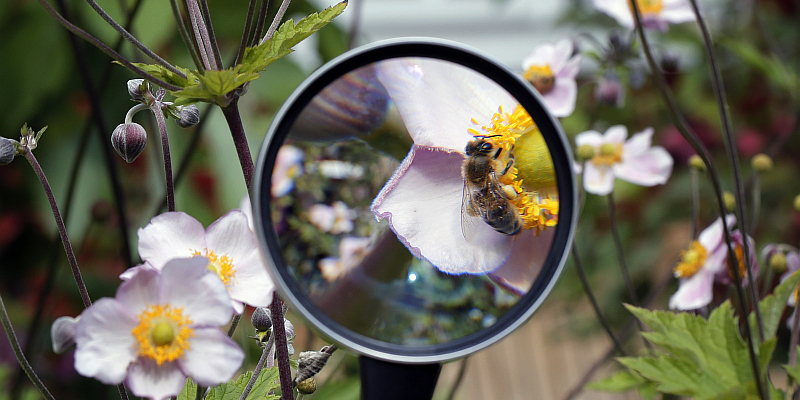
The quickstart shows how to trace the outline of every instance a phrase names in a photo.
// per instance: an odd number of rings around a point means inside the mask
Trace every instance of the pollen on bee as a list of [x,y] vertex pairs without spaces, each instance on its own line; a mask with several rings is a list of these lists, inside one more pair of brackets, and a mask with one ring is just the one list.
[[517,193],[513,186],[511,185],[503,185],[502,188],[507,198],[511,200],[515,199],[517,197]]

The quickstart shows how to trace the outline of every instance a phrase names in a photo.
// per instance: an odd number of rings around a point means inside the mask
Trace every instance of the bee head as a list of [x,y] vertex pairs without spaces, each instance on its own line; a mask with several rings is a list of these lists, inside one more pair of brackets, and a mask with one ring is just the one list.
[[465,151],[468,156],[474,156],[478,155],[489,156],[495,148],[495,145],[491,142],[486,139],[489,137],[476,137],[467,144]]

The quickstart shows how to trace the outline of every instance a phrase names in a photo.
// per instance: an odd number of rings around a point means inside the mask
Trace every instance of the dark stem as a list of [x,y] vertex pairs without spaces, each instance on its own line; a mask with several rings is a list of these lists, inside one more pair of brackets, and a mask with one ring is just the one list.
[[55,400],[39,378],[27,360],[22,351],[12,326],[2,299],[0,296],[0,317],[2,324],[17,360],[25,373],[44,398],[51,400]]
[[248,46],[253,46],[257,45],[263,31],[266,20],[268,13],[269,0],[262,0],[259,12],[256,18],[256,24],[253,29],[250,33],[248,37]]
[[612,192],[607,195],[611,230],[618,259],[628,293],[629,296],[633,305],[640,307],[640,304],[634,288],[624,254],[622,243],[619,234],[616,222],[616,207]]
[[760,214],[761,200],[761,192],[760,177],[758,173],[753,174],[752,195],[753,202],[752,209],[752,217],[749,234],[752,237],[754,237]]
[[236,98],[226,107],[221,108],[230,130],[241,166],[248,191],[251,189],[252,180],[254,172],[254,165],[242,122],[238,107],[238,98]]
[[211,54],[217,67],[216,69],[223,69],[224,67],[222,63],[221,56],[210,16],[210,14],[206,0],[198,0],[206,31],[208,35],[209,43],[209,48],[208,50]]
[[241,315],[235,315],[233,318],[228,330],[227,335],[228,337],[232,337],[240,321],[241,317]]
[[161,138],[163,155],[164,159],[167,207],[168,211],[172,212],[176,210],[174,196],[174,183],[173,179],[171,158],[170,154],[169,141],[167,133],[165,118],[162,110],[161,109],[161,98],[155,98],[157,99],[150,104],[150,109],[156,119]]
[[263,368],[268,358],[268,354],[271,354],[270,350],[274,344],[275,340],[274,329],[272,334],[269,338],[266,345],[263,350],[260,358],[255,368],[251,377],[241,395],[239,400],[245,400],[251,391],[255,383],[260,375]]
[[248,44],[248,39],[250,36],[252,28],[252,24],[254,16],[257,0],[249,0],[249,4],[242,35],[239,47],[237,51],[235,60],[232,66],[237,65],[241,63],[244,55],[245,50]]
[[205,69],[200,58],[198,47],[193,35],[190,35],[185,20],[178,4],[178,0],[170,0],[171,9],[179,31],[180,35],[188,50],[196,67],[201,71]]
[[697,239],[699,232],[699,213],[700,201],[698,176],[699,172],[696,168],[691,168],[691,179],[692,201],[692,238]]
[[616,350],[620,355],[625,356],[627,355],[621,343],[614,333],[610,325],[604,315],[593,293],[588,280],[576,247],[575,242],[573,242],[571,251],[574,263],[585,292],[587,295],[598,319],[600,323],[612,341]]
[[273,331],[272,335],[275,337],[275,341],[277,357],[277,364],[280,376],[281,400],[293,400],[293,383],[288,351],[288,343],[285,330],[283,307],[283,301],[277,293],[273,293],[273,302],[270,306],[271,316],[273,323]]
[[187,11],[193,30],[194,37],[198,47],[198,51],[203,65],[203,70],[216,70],[217,68],[212,65],[213,59],[209,60],[208,55],[210,43],[203,19],[198,6],[195,0],[187,0],[183,3],[187,6]]
[[292,0],[283,0],[272,22],[265,35],[262,39],[259,44],[262,44],[272,38],[280,23],[291,1]]
[[42,169],[35,157],[29,148],[25,146],[25,152],[24,156],[30,164],[40,181],[50,204],[62,243],[64,248],[83,302],[87,309],[92,304],[82,278],[80,270],[74,253],[60,212],[55,200],[52,190]]

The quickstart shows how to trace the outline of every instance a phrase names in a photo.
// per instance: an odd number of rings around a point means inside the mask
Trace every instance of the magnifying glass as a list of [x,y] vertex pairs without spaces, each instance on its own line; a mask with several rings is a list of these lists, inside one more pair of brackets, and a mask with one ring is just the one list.
[[348,52],[320,68],[297,89],[278,112],[268,132],[258,159],[253,196],[255,226],[270,274],[284,300],[322,337],[360,355],[363,399],[431,399],[442,363],[467,356],[496,342],[527,321],[552,289],[565,263],[575,227],[577,202],[571,155],[566,138],[532,86],[501,65],[474,50],[449,41],[416,38],[380,42]]

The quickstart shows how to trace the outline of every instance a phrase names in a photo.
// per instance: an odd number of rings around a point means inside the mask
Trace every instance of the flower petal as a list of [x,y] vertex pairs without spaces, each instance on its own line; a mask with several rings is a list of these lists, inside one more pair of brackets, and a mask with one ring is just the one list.
[[554,73],[556,78],[565,79],[574,79],[580,71],[580,66],[582,59],[581,55],[576,55],[567,61],[558,72]]
[[131,332],[138,322],[135,315],[119,301],[109,298],[102,298],[96,302],[82,313],[79,321],[75,328],[75,370],[83,376],[92,377],[106,384],[120,384],[125,378],[129,364],[136,360],[135,340]]
[[574,79],[556,79],[552,90],[544,95],[542,97],[548,110],[556,117],[565,117],[571,115],[574,110],[577,97],[577,85]]
[[249,227],[248,220],[245,214],[239,210],[234,209],[225,214],[209,226],[206,230],[206,244],[207,248],[213,251],[220,257],[227,255],[232,259],[235,267],[238,267],[239,260],[248,257],[252,253],[257,251],[257,241],[253,233]]
[[75,332],[80,316],[75,318],[67,316],[63,316],[56,319],[51,326],[51,338],[53,351],[57,354],[61,354],[75,346]]
[[553,73],[557,75],[564,67],[567,62],[570,58],[573,52],[573,46],[572,42],[568,39],[563,39],[554,44],[553,50],[552,57],[548,64],[549,64]]
[[148,359],[140,359],[139,361],[131,365],[128,377],[126,382],[132,393],[137,396],[141,397],[145,397],[157,400],[162,400],[179,394],[184,386],[186,376],[179,368],[176,362],[168,362],[158,366],[154,360]]
[[142,265],[128,270],[133,272],[127,275],[131,277],[122,283],[117,291],[116,299],[132,312],[135,315],[137,315],[151,304],[157,303],[158,299],[158,286],[160,282],[160,272],[149,265],[149,262]]
[[191,377],[199,384],[203,386],[215,386],[230,380],[241,366],[244,359],[244,351],[219,328],[202,328],[193,330],[195,335],[191,340],[191,349],[184,353],[184,357],[177,362],[180,368],[186,375]]
[[524,295],[528,291],[543,267],[544,262],[549,252],[555,233],[555,228],[551,228],[540,233],[538,237],[533,230],[526,230],[521,232],[513,239],[510,257],[498,269],[491,273],[492,277],[501,278],[505,285],[513,287],[519,294]]
[[613,166],[614,174],[619,178],[638,185],[647,186],[652,186],[666,183],[672,171],[673,163],[673,159],[665,149],[657,146],[649,149],[642,153],[630,156],[623,153],[622,162]]
[[205,230],[200,222],[183,212],[167,212],[153,218],[148,225],[138,230],[139,243],[138,248],[139,254],[142,259],[151,262],[155,268],[161,268],[168,261],[174,258],[182,258],[191,257],[193,251],[203,250],[206,246],[205,237]]
[[[722,218],[717,218],[714,222],[701,232],[698,237],[698,241],[708,252],[712,252],[719,247],[723,245],[724,234],[722,222]],[[736,222],[736,217],[732,214],[728,214],[726,217],[726,224],[730,229]]]
[[536,47],[530,55],[524,59],[523,64],[523,70],[527,70],[532,66],[542,66],[546,65],[550,66],[554,58],[555,48],[552,44],[546,43],[540,45]]
[[623,144],[623,155],[638,155],[650,149],[652,142],[652,136],[654,132],[653,128],[649,127],[635,134]]
[[390,227],[397,235],[399,240],[417,257],[426,259],[442,271],[451,274],[471,273],[476,274],[491,272],[504,262],[510,251],[511,237],[495,231],[485,223],[476,224],[476,236],[471,243],[467,242],[461,230],[461,215],[464,181],[461,175],[461,166],[465,157],[458,153],[450,153],[422,146],[414,146],[409,154],[375,199],[371,208],[378,218],[388,219]]
[[424,58],[406,58],[381,61],[378,66],[378,77],[394,102],[415,144],[442,148],[463,153],[467,142],[473,138],[468,129],[477,127],[470,121],[488,122],[501,105],[505,111],[511,112],[517,103],[512,96],[495,82],[472,70],[449,62]]
[[615,176],[613,170],[610,168],[602,166],[599,167],[591,162],[587,162],[584,169],[583,180],[584,187],[587,192],[599,195],[607,195],[613,191]]
[[687,0],[662,0],[663,8],[659,14],[661,18],[670,23],[675,24],[695,21],[696,16],[691,6]]
[[184,312],[198,325],[222,326],[229,322],[233,312],[227,289],[218,276],[207,268],[208,260],[202,256],[188,259],[176,259],[167,263],[162,270],[159,298],[162,304],[169,304],[175,307],[182,307]]
[[259,252],[254,250],[249,257],[241,260],[237,265],[235,275],[228,289],[231,299],[240,302],[256,307],[267,306],[271,304],[274,291],[274,285],[271,279],[267,273]]
[[678,291],[670,298],[669,305],[669,309],[688,310],[696,310],[710,304],[713,297],[713,292],[714,272],[706,269],[702,269],[691,277],[681,280]]
[[623,0],[593,0],[593,4],[596,9],[607,14],[617,20],[618,23],[624,27],[630,28],[634,28],[635,22],[630,8],[627,1]]
[[588,145],[594,147],[600,147],[603,142],[603,135],[596,131],[586,131],[576,135],[575,140],[576,147],[579,147],[583,145]]
[[608,128],[604,134],[603,139],[604,143],[620,144],[624,144],[625,140],[627,137],[627,128],[623,125],[615,125]]

